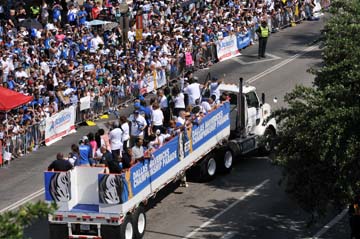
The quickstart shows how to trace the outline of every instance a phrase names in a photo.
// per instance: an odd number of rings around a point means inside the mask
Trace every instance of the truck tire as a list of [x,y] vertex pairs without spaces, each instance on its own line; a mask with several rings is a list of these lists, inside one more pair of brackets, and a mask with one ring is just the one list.
[[204,160],[202,160],[200,167],[200,172],[201,180],[204,181],[209,181],[215,178],[217,169],[217,164],[215,158],[213,154],[209,154]]
[[218,167],[220,172],[227,174],[231,172],[233,165],[233,161],[234,155],[233,151],[229,148],[225,148],[227,149],[220,149],[217,155],[217,161]]
[[275,130],[271,128],[267,128],[264,133],[264,140],[263,144],[260,149],[260,153],[263,155],[267,156],[272,155],[270,154],[274,152],[274,141],[276,134]]
[[146,218],[145,209],[143,206],[139,206],[133,215],[134,234],[136,239],[142,239],[145,233],[146,227]]
[[121,226],[117,225],[117,226],[106,225],[102,225],[101,228],[101,233],[102,239],[116,239],[120,238],[120,232]]
[[61,239],[68,238],[68,228],[67,224],[61,224],[49,223],[49,238],[52,239]]
[[132,217],[131,215],[127,215],[124,220],[120,228],[120,239],[133,239],[134,237],[134,230]]

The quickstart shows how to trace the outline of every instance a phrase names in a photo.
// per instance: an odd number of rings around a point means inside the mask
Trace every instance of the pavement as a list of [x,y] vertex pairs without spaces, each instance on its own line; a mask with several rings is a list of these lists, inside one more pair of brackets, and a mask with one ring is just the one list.
[[[307,226],[309,215],[298,207],[294,201],[284,192],[283,185],[279,184],[281,177],[281,170],[270,162],[268,158],[249,157],[238,160],[230,175],[220,175],[208,183],[199,183],[191,179],[188,188],[178,187],[178,184],[173,184],[158,193],[157,198],[150,203],[147,213],[148,222],[145,239],[170,239],[174,238],[211,239],[270,238],[277,239],[300,238],[312,238],[339,212],[333,212],[316,224]],[[226,83],[237,83],[238,78],[242,77],[256,87],[259,95],[265,91],[267,101],[276,109],[287,106],[283,100],[284,95],[298,84],[311,86],[314,77],[307,72],[308,68],[321,66],[321,50],[318,45],[310,44],[318,39],[326,17],[319,21],[305,22],[293,28],[288,28],[270,36],[267,51],[267,59],[257,60],[257,45],[244,49],[241,56],[216,64],[208,70],[202,70],[196,73],[202,80],[209,71],[214,75],[221,76],[225,75]],[[37,200],[42,198],[43,177],[42,172],[55,157],[57,152],[69,152],[71,144],[76,142],[86,133],[98,130],[98,126],[78,128],[76,134],[69,135],[62,140],[49,147],[41,148],[37,151],[18,160],[13,161],[9,167],[0,170],[0,211],[23,199]],[[316,238],[349,238],[349,230],[346,216],[340,221]],[[26,230],[26,236],[36,239],[47,239],[47,220],[39,220]],[[277,97],[277,104],[272,100]]]

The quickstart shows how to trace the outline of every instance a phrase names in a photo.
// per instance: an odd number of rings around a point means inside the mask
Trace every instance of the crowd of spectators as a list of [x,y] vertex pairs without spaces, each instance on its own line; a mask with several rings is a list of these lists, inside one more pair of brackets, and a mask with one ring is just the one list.
[[[281,26],[284,19],[289,22],[293,20],[295,7],[299,7],[299,17],[310,18],[313,2],[309,0],[208,0],[200,1],[192,0],[134,1],[126,15],[129,20],[129,29],[123,37],[119,2],[110,0],[99,2],[87,0],[81,5],[75,0],[44,0],[38,4],[34,1],[9,1],[1,0],[0,5],[0,86],[26,94],[34,96],[34,100],[26,106],[10,111],[6,123],[4,114],[0,115],[1,138],[11,150],[13,157],[21,156],[26,150],[36,148],[38,142],[42,142],[46,118],[70,105],[78,105],[80,97],[91,96],[92,117],[96,117],[106,108],[113,107],[131,96],[138,95],[141,88],[145,87],[156,73],[157,78],[175,79],[185,70],[191,70],[210,66],[217,62],[215,42],[231,34],[252,32],[252,42],[256,40],[255,28],[261,19],[266,19],[274,31]],[[104,20],[120,23],[109,29],[104,29],[102,25],[95,27],[89,26],[88,22],[94,20]],[[143,28],[141,40],[136,39],[136,15],[141,15]],[[185,56],[191,56],[190,64],[185,61]]]

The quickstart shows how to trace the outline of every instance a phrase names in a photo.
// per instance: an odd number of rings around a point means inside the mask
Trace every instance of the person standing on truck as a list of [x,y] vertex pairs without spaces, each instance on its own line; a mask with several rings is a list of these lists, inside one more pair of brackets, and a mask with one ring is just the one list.
[[210,83],[209,82],[210,96],[216,95],[214,96],[216,97],[214,101],[216,102],[219,101],[220,95],[219,85],[224,81],[221,79],[216,78],[218,77],[212,77],[212,79]]
[[90,166],[88,165],[92,165],[92,150],[89,144],[88,144],[89,142],[87,136],[84,136],[79,142],[79,151],[80,157],[79,164],[80,166],[85,165]]
[[266,57],[265,54],[267,42],[270,32],[266,19],[262,19],[260,25],[256,31],[257,34],[259,38],[259,43],[258,56],[259,60],[262,56],[264,58]]
[[121,156],[121,152],[123,147],[122,142],[122,136],[123,132],[122,131],[119,127],[119,123],[118,122],[114,122],[113,125],[114,128],[110,131],[109,136],[110,143],[111,149],[112,154],[115,159],[120,156]]
[[144,159],[144,155],[143,140],[141,138],[137,138],[135,144],[132,148],[132,154],[135,161],[135,162],[140,161],[141,161]]
[[135,140],[138,138],[142,138],[143,140],[144,134],[144,130],[146,129],[147,125],[147,123],[144,117],[141,115],[140,114],[139,110],[135,110],[134,113],[127,119],[131,122],[130,135],[131,147],[135,144]]
[[188,95],[189,99],[189,105],[193,106],[196,105],[196,100],[201,98],[201,90],[203,87],[204,86],[200,84],[194,79],[190,79],[188,80],[189,84],[184,89],[184,93]]
[[130,129],[129,122],[128,122],[126,117],[124,116],[120,116],[120,128],[122,131],[122,139],[121,139],[123,146],[123,151],[127,151],[128,148],[130,143]]
[[49,171],[67,171],[72,169],[73,167],[71,163],[66,159],[64,157],[62,153],[58,153],[55,160],[49,165],[48,170]]

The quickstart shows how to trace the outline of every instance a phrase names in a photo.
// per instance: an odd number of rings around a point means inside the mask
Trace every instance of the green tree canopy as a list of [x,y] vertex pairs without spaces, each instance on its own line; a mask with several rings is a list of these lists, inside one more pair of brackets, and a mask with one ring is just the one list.
[[360,62],[360,0],[334,0],[330,9],[331,18],[327,22],[324,31],[324,38],[323,65],[320,69],[312,70],[315,75],[314,87],[297,86],[293,91],[285,96],[285,100],[288,104],[288,108],[279,110],[275,114],[278,120],[280,128],[276,162],[284,168],[284,180],[287,192],[296,200],[303,209],[314,214],[323,214],[330,205],[340,206],[349,202],[355,194],[360,194]]
[[33,204],[26,204],[17,210],[13,211],[8,211],[0,215],[0,238],[13,239],[24,239],[24,228],[30,225],[35,220],[42,217],[46,217],[48,214],[53,213],[56,208],[55,203],[50,205],[44,202],[40,201]]

